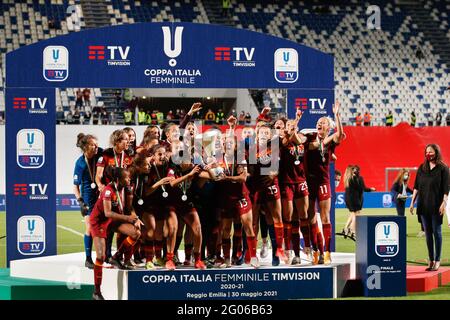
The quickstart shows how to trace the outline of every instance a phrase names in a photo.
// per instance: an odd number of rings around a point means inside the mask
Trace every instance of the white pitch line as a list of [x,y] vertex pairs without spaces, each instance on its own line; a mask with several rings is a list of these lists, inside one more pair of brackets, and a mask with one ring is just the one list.
[[77,231],[70,228],[66,227],[62,225],[57,225],[58,228],[62,229],[77,235],[81,237],[85,237],[83,236],[85,235]]

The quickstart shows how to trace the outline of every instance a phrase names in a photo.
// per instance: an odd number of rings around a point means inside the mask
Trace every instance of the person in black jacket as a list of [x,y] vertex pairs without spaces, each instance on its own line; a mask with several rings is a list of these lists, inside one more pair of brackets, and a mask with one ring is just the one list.
[[420,215],[425,232],[429,258],[429,264],[425,271],[435,271],[439,269],[440,265],[440,259],[442,248],[442,235],[441,226],[448,199],[449,187],[449,168],[443,161],[439,146],[435,144],[428,144],[425,149],[425,160],[420,166],[417,172],[410,209],[411,214],[414,214],[414,203],[417,198],[417,214]]
[[344,235],[348,235],[352,238],[356,237],[355,236],[355,229],[356,217],[362,209],[363,205],[363,193],[375,191],[376,189],[372,187],[370,188],[366,187],[364,180],[362,176],[360,176],[360,169],[358,165],[349,165],[346,170],[344,175],[345,195],[345,202],[346,206],[350,212],[350,215],[342,232]]
[[410,178],[410,174],[409,170],[404,168],[405,169],[401,169],[394,182],[391,189],[392,198],[396,206],[397,214],[400,216],[405,216],[405,206],[408,195],[414,192],[408,187],[408,183]]

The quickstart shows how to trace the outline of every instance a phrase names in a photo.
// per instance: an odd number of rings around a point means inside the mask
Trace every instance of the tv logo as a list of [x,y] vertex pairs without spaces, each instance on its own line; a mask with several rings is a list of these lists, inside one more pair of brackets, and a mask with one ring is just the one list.
[[383,207],[388,208],[392,207],[392,195],[390,194],[384,194],[383,197],[382,202],[383,200]]
[[40,216],[34,215],[36,216],[23,216],[18,219],[17,224],[17,247],[19,252],[23,255],[39,255],[45,252],[45,220]]
[[40,168],[44,165],[45,161],[45,135],[41,130],[37,129],[23,129],[18,132],[16,137],[17,153],[17,158],[16,158],[18,166],[25,169],[35,169]]
[[64,81],[68,78],[69,70],[69,53],[66,47],[62,46],[47,46],[43,52],[43,74],[44,78],[48,81]]
[[396,222],[381,222],[376,225],[375,230],[375,251],[378,256],[383,257],[393,257],[397,255],[399,251],[399,228]]
[[[130,46],[124,46],[126,47],[118,46],[89,45],[88,48],[88,60],[104,60],[107,56],[107,64],[110,66],[130,66],[131,64],[130,60],[128,59],[128,55],[130,50]],[[109,54],[106,56],[106,52]]]
[[32,114],[47,114],[48,112],[47,107],[46,109],[47,98],[32,97],[28,98],[22,97],[14,97],[13,100],[13,109],[18,110],[28,109],[29,113]]
[[165,55],[170,58],[169,63],[170,67],[175,67],[177,63],[176,58],[181,54],[182,50],[182,35],[184,27],[176,27],[175,32],[173,44],[173,49],[172,46],[172,36],[170,27],[166,26],[162,27],[164,43],[163,47]]
[[298,53],[295,49],[291,48],[280,48],[275,51],[274,56],[274,75],[277,82],[282,83],[293,83],[297,81],[299,72],[298,67]]
[[294,100],[295,108],[297,109],[301,109],[302,111],[307,110],[309,110],[309,113],[312,114],[326,115],[327,113],[326,106],[327,100],[326,98],[320,99],[322,98],[295,98]]
[[13,191],[14,196],[27,196],[31,200],[47,200],[48,198],[47,192],[48,184],[14,184]]
[[253,59],[254,51],[255,53],[255,48],[237,47],[215,47],[214,53],[214,57],[215,61],[231,61],[231,51],[233,51],[233,66],[238,67],[255,67],[255,63]]

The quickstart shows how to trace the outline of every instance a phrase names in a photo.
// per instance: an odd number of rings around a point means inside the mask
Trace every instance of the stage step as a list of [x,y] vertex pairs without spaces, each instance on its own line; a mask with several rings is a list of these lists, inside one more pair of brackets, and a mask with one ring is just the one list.
[[425,270],[426,266],[407,266],[407,292],[427,292],[449,283],[450,283],[450,268],[442,267],[437,271],[430,272]]
[[91,299],[93,289],[93,285],[80,285],[79,288],[69,289],[65,282],[50,281],[29,279],[10,277],[10,269],[0,269],[0,300],[70,300]]

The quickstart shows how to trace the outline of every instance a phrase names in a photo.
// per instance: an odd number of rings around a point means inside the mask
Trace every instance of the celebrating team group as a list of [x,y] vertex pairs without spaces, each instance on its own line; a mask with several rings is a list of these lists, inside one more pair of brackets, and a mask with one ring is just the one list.
[[[295,119],[279,119],[273,122],[266,117],[268,109],[263,110],[254,127],[237,128],[237,118],[229,116],[227,129],[211,128],[201,133],[192,117],[201,109],[201,103],[194,103],[180,124],[168,123],[162,128],[150,124],[139,144],[133,128],[115,130],[110,137],[110,147],[102,151],[94,135],[80,133],[77,138],[77,145],[83,153],[76,162],[74,173],[74,191],[86,223],[84,241],[86,253],[86,267],[94,269],[95,286],[94,299],[103,299],[100,288],[104,266],[113,266],[125,269],[135,269],[141,261],[146,269],[163,268],[173,271],[179,264],[178,249],[184,239],[184,265],[201,269],[246,264],[258,268],[257,243],[259,231],[264,242],[269,234],[272,247],[272,265],[279,265],[281,261],[295,265],[301,264],[300,253],[300,232],[304,241],[303,251],[309,256],[313,264],[331,264],[331,211],[330,162],[334,160],[334,150],[344,137],[339,111],[339,102],[333,106],[334,120],[324,116],[317,121],[316,130],[306,134],[300,132],[302,112],[298,109]],[[116,237],[117,250],[113,255],[111,251],[114,233]],[[315,212],[320,212],[322,229],[318,224]],[[91,257],[92,244],[96,252],[95,262]]]

